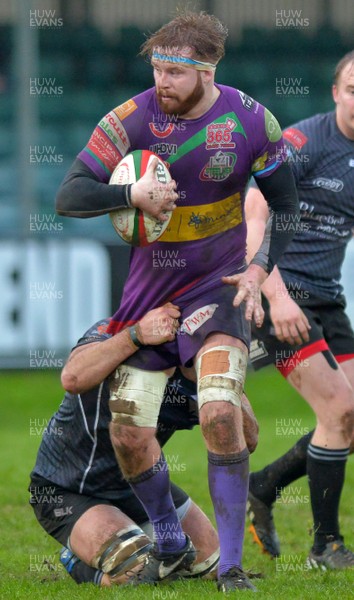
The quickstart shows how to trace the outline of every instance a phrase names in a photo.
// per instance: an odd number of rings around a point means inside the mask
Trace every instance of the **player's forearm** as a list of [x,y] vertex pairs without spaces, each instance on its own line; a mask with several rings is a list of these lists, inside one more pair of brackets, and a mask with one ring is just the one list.
[[[251,187],[247,194],[245,207],[247,223],[247,263],[251,261],[259,248],[264,238],[268,219],[269,219],[269,211],[263,196],[258,188]],[[277,267],[275,266],[272,272],[264,282],[261,288],[262,292],[271,303],[277,298],[285,298],[288,293],[285,284]]]
[[124,185],[108,185],[99,181],[95,175],[80,159],[76,159],[66,176],[59,189],[56,198],[56,212],[61,215],[73,217],[86,218],[100,216],[121,208],[129,206],[130,196],[130,186]]
[[261,191],[264,196],[271,211],[261,246],[252,260],[253,263],[263,267],[269,274],[280,258],[296,233],[299,217],[299,206],[297,192],[293,175],[289,165],[283,163],[272,175],[267,178],[257,180]]
[[255,255],[261,244],[264,237],[266,225],[266,220],[259,218],[251,218],[248,220],[247,218],[247,253],[246,258],[248,265]]
[[272,272],[265,281],[262,286],[261,290],[264,295],[268,300],[270,304],[276,300],[282,298],[288,297],[288,292],[284,282],[282,278],[278,268],[275,266]]
[[64,389],[74,394],[78,393],[82,393],[98,385],[116,369],[118,365],[125,361],[127,358],[137,351],[137,346],[133,343],[128,329],[120,332],[114,336],[102,342],[89,344],[78,347],[74,349],[62,371],[61,380]]

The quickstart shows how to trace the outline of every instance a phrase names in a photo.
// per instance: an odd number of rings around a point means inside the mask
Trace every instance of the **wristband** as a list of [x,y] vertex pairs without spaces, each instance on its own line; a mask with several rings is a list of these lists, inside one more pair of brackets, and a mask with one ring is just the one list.
[[270,274],[274,265],[271,265],[271,262],[269,256],[268,256],[263,252],[262,251],[258,251],[250,262],[250,265],[254,264],[261,267],[267,274]]
[[131,199],[131,188],[133,184],[127,184],[125,187],[125,201],[126,205],[128,208],[132,208]]
[[131,339],[135,346],[136,346],[139,348],[140,348],[145,345],[138,339],[136,329],[136,325],[132,325],[134,326],[129,327],[129,331]]

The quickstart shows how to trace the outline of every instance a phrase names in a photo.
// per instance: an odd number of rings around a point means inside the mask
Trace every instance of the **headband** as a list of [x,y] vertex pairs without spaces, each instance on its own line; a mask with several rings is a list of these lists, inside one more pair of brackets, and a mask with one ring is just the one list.
[[181,56],[169,55],[159,53],[154,51],[152,55],[152,60],[154,59],[156,60],[180,64],[187,66],[192,66],[196,68],[194,69],[201,70],[210,70],[214,71],[216,69],[216,65],[211,63],[199,61],[194,59]]

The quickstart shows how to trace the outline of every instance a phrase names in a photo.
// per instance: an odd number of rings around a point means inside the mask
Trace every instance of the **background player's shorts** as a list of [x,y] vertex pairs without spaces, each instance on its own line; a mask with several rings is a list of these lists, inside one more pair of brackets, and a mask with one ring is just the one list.
[[[174,341],[156,346],[145,346],[125,361],[128,365],[150,371],[157,371],[166,369],[180,364],[189,367],[193,365],[192,360],[202,346],[205,339],[210,333],[219,332],[227,334],[241,340],[248,348],[250,344],[250,324],[245,318],[245,307],[244,303],[236,309],[232,304],[237,291],[235,287],[227,285],[223,285],[216,289],[205,292],[189,304],[185,304],[181,309],[180,328]],[[179,299],[175,299],[177,306]]]
[[276,338],[274,328],[270,318],[268,301],[263,297],[263,307],[265,311],[265,318],[261,328],[252,327],[252,339],[250,353],[250,362],[255,370],[273,363],[286,378],[297,365],[318,352],[322,352],[330,365],[335,366],[334,356],[338,363],[354,358],[354,333],[350,322],[345,312],[345,298],[342,296],[332,301],[326,301],[319,299],[315,299],[299,301],[298,304],[307,317],[311,326],[309,333],[310,341],[300,345],[291,345],[286,342],[281,342]]
[[[39,523],[45,531],[65,547],[76,522],[86,511],[94,506],[101,505],[115,506],[133,521],[140,526],[148,521],[148,517],[141,503],[130,489],[122,490],[122,498],[115,500],[108,500],[71,492],[44,479],[33,477],[29,489],[31,493],[30,502]],[[171,482],[171,492],[176,510],[185,504],[189,497],[180,487]]]

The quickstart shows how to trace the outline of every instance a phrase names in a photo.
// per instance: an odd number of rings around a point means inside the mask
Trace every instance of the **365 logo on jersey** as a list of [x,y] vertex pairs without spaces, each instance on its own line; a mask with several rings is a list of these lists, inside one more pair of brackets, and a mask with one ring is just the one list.
[[237,123],[233,119],[228,117],[224,123],[212,123],[207,126],[206,141],[206,150],[217,149],[228,149],[235,148],[235,144],[232,139],[232,132],[237,128]]

